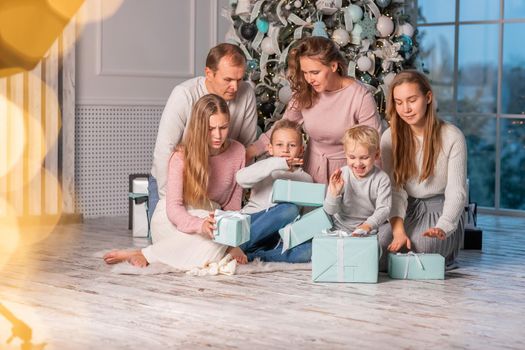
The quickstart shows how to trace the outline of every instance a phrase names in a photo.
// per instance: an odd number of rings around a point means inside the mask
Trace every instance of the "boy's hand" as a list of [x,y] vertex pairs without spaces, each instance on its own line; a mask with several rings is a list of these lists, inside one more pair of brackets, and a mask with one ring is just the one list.
[[331,194],[333,197],[337,197],[341,192],[344,186],[344,181],[342,177],[342,173],[341,169],[336,169],[338,170],[334,171],[330,177],[329,182],[329,190]]
[[365,235],[369,234],[372,228],[368,224],[364,223],[360,225],[356,228],[356,229],[352,234],[352,236],[360,236],[364,234],[360,234],[358,230],[363,230],[360,232],[366,232],[364,233]]
[[446,235],[444,231],[442,229],[433,227],[435,228],[430,228],[423,233],[422,235],[426,237],[430,237],[437,238],[441,240],[445,240],[446,239]]
[[301,158],[288,158],[286,159],[289,169],[292,170],[295,168],[303,166],[304,160]]
[[205,238],[214,239],[214,235],[213,232],[216,227],[215,228],[216,221],[214,217],[214,213],[210,212],[208,217],[205,218],[201,228],[201,231]]

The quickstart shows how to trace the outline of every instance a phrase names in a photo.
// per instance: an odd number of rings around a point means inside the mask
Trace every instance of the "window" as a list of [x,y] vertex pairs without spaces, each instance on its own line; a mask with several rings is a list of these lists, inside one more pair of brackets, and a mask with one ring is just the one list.
[[517,210],[520,215],[525,213],[525,47],[522,43],[525,32],[525,0],[415,0],[417,4],[420,57],[435,89],[440,116],[457,125],[464,132],[468,147],[468,172],[471,200],[496,212]]

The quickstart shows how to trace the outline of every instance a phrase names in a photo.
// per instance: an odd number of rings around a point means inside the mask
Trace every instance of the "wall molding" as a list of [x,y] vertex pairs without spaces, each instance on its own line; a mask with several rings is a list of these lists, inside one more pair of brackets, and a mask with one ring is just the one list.
[[86,97],[84,98],[77,99],[77,106],[82,105],[94,105],[117,106],[138,106],[142,105],[151,106],[160,106],[164,107],[167,101],[167,98],[136,98],[114,97],[109,98],[97,97]]
[[[174,78],[182,78],[187,79],[195,76],[196,32],[196,24],[197,20],[196,15],[196,0],[190,0],[190,15],[194,23],[189,28],[190,31],[188,40],[190,49],[188,51],[189,67],[188,71],[141,70],[123,69],[119,69],[104,67],[103,62],[103,52],[102,48],[103,40],[103,25],[104,21],[97,21],[96,26],[96,63],[95,73],[100,76],[138,77],[151,77]],[[98,17],[102,19],[102,0],[98,0],[97,5]],[[215,0],[211,3],[216,2]]]
[[211,0],[210,3],[210,18],[211,16],[210,25],[210,42],[212,47],[216,46],[217,45],[219,41],[218,36],[218,16],[220,16],[220,12],[218,8],[218,0]]

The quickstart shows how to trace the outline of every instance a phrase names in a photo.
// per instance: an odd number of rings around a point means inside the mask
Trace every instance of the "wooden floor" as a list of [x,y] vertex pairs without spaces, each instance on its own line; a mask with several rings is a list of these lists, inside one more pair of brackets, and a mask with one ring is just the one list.
[[[395,281],[381,275],[379,284],[313,284],[308,271],[279,272],[250,275],[207,277],[191,277],[180,274],[134,276],[113,274],[93,255],[102,250],[143,244],[144,241],[133,241],[127,228],[127,218],[117,218],[90,220],[83,224],[60,227],[43,242],[13,257],[7,265],[0,268],[0,303],[19,319],[31,327],[33,332],[32,342],[46,349],[165,349],[170,348],[193,349],[347,349],[352,348],[385,349],[461,348],[476,349],[525,349],[525,219],[485,216],[480,218],[480,225],[484,230],[484,252],[462,250],[459,269],[449,272],[445,281]],[[20,340],[15,340],[8,346],[4,344],[11,332],[9,323],[0,316],[0,349],[20,349]]]

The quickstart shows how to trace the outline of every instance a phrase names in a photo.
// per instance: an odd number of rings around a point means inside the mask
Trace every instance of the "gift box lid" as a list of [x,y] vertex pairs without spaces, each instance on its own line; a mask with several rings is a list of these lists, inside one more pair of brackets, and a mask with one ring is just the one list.
[[322,206],[326,191],[326,185],[324,184],[313,183],[279,179],[273,182],[271,202],[291,202],[303,206]]

